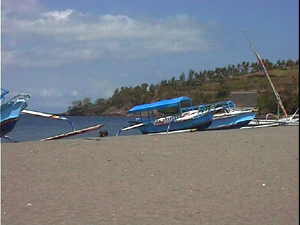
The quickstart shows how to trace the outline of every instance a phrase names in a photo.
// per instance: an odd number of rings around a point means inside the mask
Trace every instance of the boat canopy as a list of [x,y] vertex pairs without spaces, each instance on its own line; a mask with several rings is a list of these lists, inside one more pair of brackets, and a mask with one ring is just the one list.
[[183,96],[179,97],[165,100],[157,101],[158,102],[149,103],[141,105],[138,105],[134,107],[127,112],[127,114],[134,113],[149,111],[166,108],[178,106],[180,102],[185,101],[190,101],[190,105],[191,103],[192,105],[191,98]]

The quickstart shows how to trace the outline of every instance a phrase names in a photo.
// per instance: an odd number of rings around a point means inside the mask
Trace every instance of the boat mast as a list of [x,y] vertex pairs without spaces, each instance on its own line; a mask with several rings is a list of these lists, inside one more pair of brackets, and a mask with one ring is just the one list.
[[257,52],[256,52],[247,35],[246,34],[246,33],[243,29],[243,32],[245,35],[249,44],[255,55],[261,67],[263,72],[266,76],[272,88],[279,105],[281,108],[285,116],[288,116],[281,99],[280,96],[276,90],[271,80],[263,63]]

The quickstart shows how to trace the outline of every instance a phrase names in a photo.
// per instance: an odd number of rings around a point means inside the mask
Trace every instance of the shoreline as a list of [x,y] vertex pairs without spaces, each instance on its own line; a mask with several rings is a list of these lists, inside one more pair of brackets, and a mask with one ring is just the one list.
[[269,128],[197,132],[162,135],[113,136],[94,138],[65,139],[49,141],[35,141],[12,143],[1,143],[1,169],[2,199],[1,216],[2,224],[176,224],[299,224],[299,126],[280,126]]

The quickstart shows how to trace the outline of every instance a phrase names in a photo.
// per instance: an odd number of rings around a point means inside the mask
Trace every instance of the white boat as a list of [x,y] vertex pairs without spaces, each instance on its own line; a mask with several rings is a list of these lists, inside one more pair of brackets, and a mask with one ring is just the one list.
[[[267,114],[265,119],[255,119],[250,122],[247,126],[241,128],[243,129],[254,128],[273,127],[281,125],[288,126],[299,126],[299,117],[296,117],[299,107],[294,114],[292,116],[280,118],[270,113]],[[269,119],[269,116],[273,116],[273,119]]]

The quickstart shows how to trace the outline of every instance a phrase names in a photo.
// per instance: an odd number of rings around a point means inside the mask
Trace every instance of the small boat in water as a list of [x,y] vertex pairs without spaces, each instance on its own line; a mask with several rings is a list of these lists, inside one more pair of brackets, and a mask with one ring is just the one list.
[[230,100],[226,101],[223,101],[204,105],[205,108],[215,111],[215,115],[214,113],[213,118],[212,124],[205,130],[215,130],[234,129],[238,129],[247,125],[254,119],[259,109],[255,107],[253,108],[238,109],[234,103]]
[[212,122],[214,111],[209,110],[202,106],[195,108],[192,103],[192,99],[188,97],[183,96],[175,98],[168,99],[146,104],[136,106],[129,110],[126,114],[132,114],[139,113],[139,117],[135,120],[129,121],[130,126],[122,129],[117,133],[117,137],[121,131],[138,128],[143,134],[151,134],[175,132],[184,131],[200,131],[204,130],[210,126]]
[[29,94],[22,93],[14,97],[8,101],[5,100],[5,95],[9,93],[10,92],[2,88],[1,89],[1,137],[6,137],[6,133],[7,134],[13,130],[18,120],[19,120],[19,116],[22,110],[24,110],[28,105],[28,101],[30,98]]

